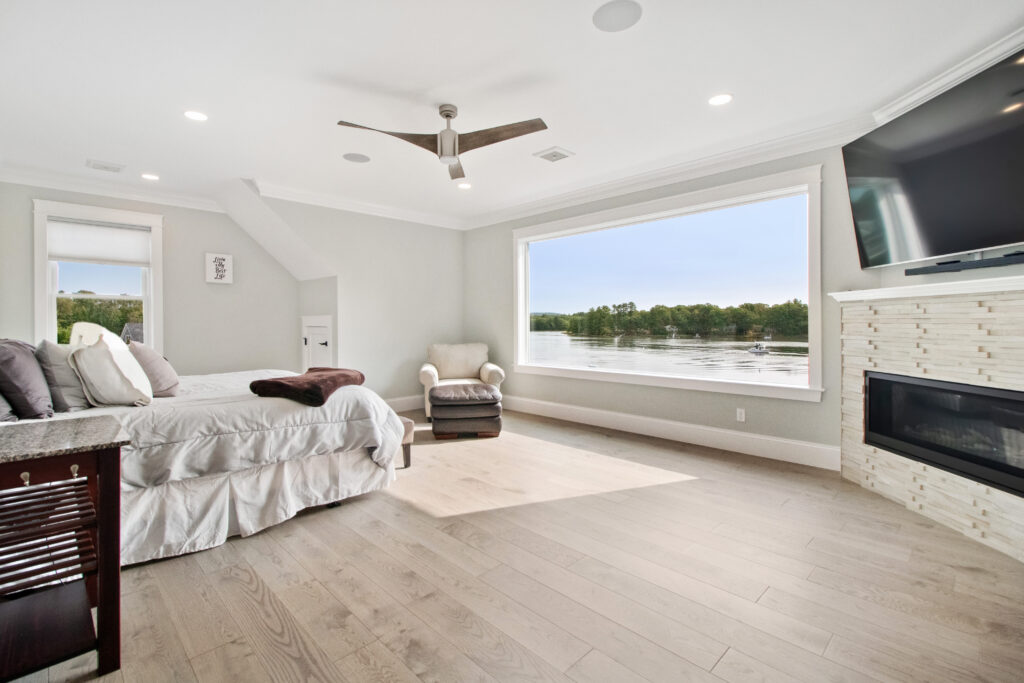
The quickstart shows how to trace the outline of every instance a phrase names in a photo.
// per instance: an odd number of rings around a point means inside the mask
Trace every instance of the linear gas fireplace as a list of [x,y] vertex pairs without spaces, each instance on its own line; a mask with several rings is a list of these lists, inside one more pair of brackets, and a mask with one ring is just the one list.
[[865,375],[865,442],[1024,497],[1024,392],[990,388],[868,371]]

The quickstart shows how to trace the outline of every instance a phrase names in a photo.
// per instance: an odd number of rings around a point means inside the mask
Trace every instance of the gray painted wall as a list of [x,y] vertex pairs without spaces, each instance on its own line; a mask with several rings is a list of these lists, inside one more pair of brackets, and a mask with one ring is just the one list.
[[274,199],[264,199],[307,243],[313,246],[338,268],[339,366],[359,369],[367,375],[367,385],[386,399],[421,394],[418,373],[429,343],[455,343],[463,340],[463,232]]
[[336,316],[337,306],[338,280],[336,276],[301,281],[298,283],[299,301],[299,313],[304,316],[321,315]]
[[[0,336],[35,341],[33,322],[33,198],[162,214],[164,218],[163,244],[164,260],[164,353],[181,374],[195,374],[261,368],[297,370],[300,362],[300,341],[298,331],[298,293],[296,280],[225,214],[4,183],[0,183]],[[234,283],[229,286],[205,283],[204,252],[231,253],[234,257]]]
[[[507,369],[512,369],[514,302],[513,275],[513,229],[679,194],[815,164],[822,164],[822,292],[879,287],[880,273],[860,270],[840,150],[829,149],[646,191],[470,231],[465,236],[465,340],[487,342],[493,359]],[[511,372],[501,390],[509,395],[558,402],[833,445],[840,441],[840,345],[838,304],[826,295],[823,299],[823,401],[814,403],[521,374]],[[735,408],[744,407],[748,414],[746,423],[735,422]]]
[[299,296],[299,312],[301,316],[330,316],[334,348],[331,349],[331,366],[339,367],[338,352],[338,342],[339,338],[338,327],[338,294],[339,280],[337,276],[298,281]]

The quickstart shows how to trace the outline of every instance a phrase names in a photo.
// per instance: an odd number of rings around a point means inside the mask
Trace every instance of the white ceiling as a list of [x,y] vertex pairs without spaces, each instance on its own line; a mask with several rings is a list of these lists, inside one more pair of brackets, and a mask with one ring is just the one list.
[[[612,34],[596,31],[589,18],[602,0],[422,1],[405,0],[272,2],[265,0],[142,2],[135,0],[5,0],[0,3],[0,170],[119,184],[126,190],[213,199],[225,181],[253,177],[266,194],[296,197],[461,227],[481,224],[516,207],[859,119],[1024,25],[1024,4],[1019,0],[986,0],[985,5],[959,0],[859,0],[855,3],[814,0],[642,1],[645,14],[633,30]],[[464,132],[542,116],[550,130],[467,153],[461,157],[473,189],[458,191],[435,156],[395,138],[334,125],[338,119],[404,132],[434,132],[443,126],[436,110],[445,101],[460,107],[454,128]],[[119,177],[85,167],[86,157],[127,164]],[[555,164],[539,159],[532,153],[557,145],[576,154]],[[710,94],[734,92],[736,101],[718,109],[706,105]],[[209,122],[197,124],[181,116],[189,108],[209,113]],[[341,159],[347,151],[370,155],[372,163],[354,164]],[[142,171],[160,174],[158,184],[140,180]]]

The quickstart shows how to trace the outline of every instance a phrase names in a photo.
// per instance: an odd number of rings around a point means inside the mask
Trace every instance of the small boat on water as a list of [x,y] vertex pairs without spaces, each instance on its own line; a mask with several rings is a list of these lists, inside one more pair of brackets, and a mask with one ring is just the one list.
[[766,341],[771,341],[772,339],[772,335],[770,334],[766,334],[763,336],[763,340]]
[[757,354],[761,355],[770,353],[769,349],[761,342],[756,342],[753,347],[748,349],[749,353]]

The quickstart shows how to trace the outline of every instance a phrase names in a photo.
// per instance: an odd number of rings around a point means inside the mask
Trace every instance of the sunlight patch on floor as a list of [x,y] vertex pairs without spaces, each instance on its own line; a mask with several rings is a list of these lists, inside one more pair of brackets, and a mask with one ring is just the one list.
[[384,493],[414,506],[436,518],[502,508],[697,479],[697,477],[634,462],[505,430],[498,438],[484,439],[465,438],[456,440],[416,443],[413,452],[413,465],[408,471],[400,471],[398,480]]

